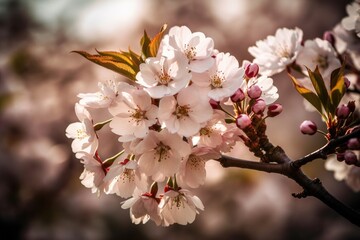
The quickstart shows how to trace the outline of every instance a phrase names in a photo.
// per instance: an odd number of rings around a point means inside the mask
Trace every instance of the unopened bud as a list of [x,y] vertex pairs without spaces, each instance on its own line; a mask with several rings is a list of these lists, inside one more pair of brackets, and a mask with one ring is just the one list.
[[347,146],[348,148],[352,150],[359,150],[360,148],[360,143],[358,138],[353,138],[349,140],[348,139]]
[[350,82],[348,78],[344,77],[344,83],[347,90],[349,88],[351,83]]
[[252,111],[256,114],[260,114],[264,112],[266,108],[266,104],[264,100],[262,99],[257,99],[253,106],[252,107]]
[[241,91],[243,90],[239,88],[231,97],[231,101],[235,103],[238,102],[239,102],[245,99],[245,95],[243,91]]
[[349,107],[344,104],[343,104],[337,108],[335,113],[337,117],[341,119],[345,119],[349,116],[350,112],[350,111]]
[[345,161],[345,163],[349,165],[353,165],[353,164],[357,163],[358,160],[356,154],[352,151],[345,151],[344,157]]
[[310,135],[314,135],[317,131],[317,125],[313,122],[309,120],[306,120],[302,122],[300,126],[300,131],[304,134]]
[[255,85],[252,85],[248,90],[247,92],[248,96],[252,99],[256,99],[260,97],[262,93],[262,91],[259,86]]
[[220,102],[216,101],[212,99],[211,100],[210,98],[209,103],[213,109],[220,109]]
[[282,112],[283,109],[281,104],[272,104],[268,106],[267,116],[272,117],[274,117],[278,115]]
[[323,35],[323,39],[327,41],[334,47],[335,45],[335,41],[336,41],[334,36],[332,32],[330,31],[325,31]]
[[257,76],[259,71],[259,66],[255,63],[248,63],[246,64],[245,65],[245,74],[247,78],[252,78]]
[[248,115],[244,114],[240,114],[237,118],[236,120],[236,124],[238,128],[243,129],[244,129],[250,125],[251,124],[251,120]]
[[337,153],[336,156],[338,161],[342,162],[343,160],[344,162],[345,157],[345,153]]

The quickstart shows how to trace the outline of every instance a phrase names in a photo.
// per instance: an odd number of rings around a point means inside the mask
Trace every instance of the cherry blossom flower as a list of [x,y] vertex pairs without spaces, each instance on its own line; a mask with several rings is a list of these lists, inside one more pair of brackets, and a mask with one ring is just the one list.
[[244,73],[244,69],[239,67],[239,64],[236,58],[228,53],[220,53],[216,55],[215,64],[207,71],[201,74],[193,74],[192,82],[200,87],[204,87],[208,89],[208,97],[216,101],[220,101],[227,97],[229,97],[233,95],[243,82]]
[[105,176],[105,171],[102,166],[101,162],[92,155],[89,154],[85,152],[83,152],[82,157],[82,161],[81,161],[84,165],[84,169],[81,175],[80,176],[81,183],[86,187],[91,189],[92,193],[96,193],[99,194],[103,190],[107,188],[107,185],[103,180]]
[[358,37],[360,37],[360,2],[356,1],[352,2],[354,3],[349,4],[346,6],[346,10],[348,14],[348,16],[342,19],[341,23],[344,28],[349,31],[355,31],[356,32]]
[[[93,156],[98,146],[98,140],[95,132],[93,126],[93,121],[91,116],[88,110],[83,106],[77,103],[75,106],[75,112],[80,122],[71,123],[66,129],[66,137],[74,139],[71,145],[73,153],[85,152]],[[77,154],[77,158],[82,158],[80,157],[84,154],[81,153]]]
[[120,135],[119,141],[130,141],[136,138],[141,138],[145,137],[148,133],[149,127],[157,122],[157,118],[158,108],[152,104],[151,99],[147,92],[142,90],[134,89],[127,92],[121,92],[121,99],[117,101],[116,106],[109,108],[110,113],[114,116],[110,124],[111,130],[116,134]]
[[248,92],[249,89],[254,85],[259,87],[261,91],[261,95],[259,98],[265,101],[266,105],[268,105],[274,103],[279,97],[278,91],[277,87],[273,85],[273,79],[264,75],[262,76],[261,76],[249,79],[249,81],[248,82],[244,81],[241,87],[241,88],[244,92]]
[[[105,182],[109,182],[109,186],[107,194],[116,193],[119,197],[127,198],[131,196],[136,188],[144,190],[147,187],[146,176],[140,173],[137,162],[123,157],[117,159],[110,167],[106,176],[104,179]],[[125,156],[127,154],[122,154]]]
[[163,225],[168,226],[172,224],[177,223],[181,225],[185,225],[191,223],[195,220],[196,214],[199,214],[198,209],[204,210],[203,204],[199,198],[191,193],[189,190],[184,189],[176,190],[169,190],[165,192],[159,204],[160,210],[160,214],[163,219]]
[[249,47],[248,52],[255,57],[253,62],[259,65],[259,73],[263,75],[271,76],[282,71],[289,65],[293,63],[296,59],[299,52],[301,48],[301,44],[303,33],[301,29],[297,28],[293,29],[281,28],[276,31],[275,36],[269,36],[264,40],[260,40],[256,42],[256,46]]
[[150,193],[146,193],[142,194],[141,193],[140,191],[136,190],[132,198],[130,198],[122,203],[122,204],[121,208],[126,209],[130,208],[130,216],[132,220],[133,223],[137,224],[141,223],[145,224],[148,220],[152,220],[157,224],[155,225],[160,225],[161,223],[161,218],[160,218],[158,205],[160,200],[154,196]]
[[[320,72],[324,78],[330,77],[332,71],[341,66],[341,64],[336,55],[336,53],[330,42],[323,40],[319,38],[314,39],[316,40],[307,40],[304,45],[297,58],[297,62],[300,66],[304,67],[305,66],[312,70],[314,70],[317,65]],[[304,73],[307,74],[307,72],[304,68]]]
[[162,56],[154,57],[146,59],[145,63],[140,64],[140,70],[136,76],[137,82],[141,85],[145,87],[144,90],[148,92],[151,97],[157,99],[161,98],[165,96],[169,96],[173,95],[177,93],[183,88],[187,86],[192,76],[188,68],[188,61],[185,56],[175,52],[173,57]]
[[173,96],[165,97],[160,100],[159,107],[159,115],[158,115],[160,123],[165,127],[172,133],[177,133],[183,136],[188,137],[193,135],[197,133],[200,129],[200,124],[205,122],[209,120],[212,116],[213,110],[208,101],[208,99],[201,89],[193,86],[189,86],[179,92],[176,98]]
[[182,161],[181,164],[179,172],[176,175],[177,182],[182,186],[186,187],[195,188],[199,187],[199,186],[204,184],[206,176],[205,164],[207,159],[206,156],[209,152],[208,149],[204,148],[193,148],[191,153],[186,160]]
[[160,132],[150,131],[148,135],[140,142],[139,142],[135,148],[135,153],[139,155],[138,162],[141,171],[145,173],[148,176],[152,176],[153,181],[163,181],[167,177],[173,176],[178,170],[180,166],[180,162],[190,154],[191,150],[189,144],[182,140],[182,138],[177,134],[173,134],[169,133],[167,129],[164,129]]
[[100,89],[100,91],[99,92],[91,93],[81,93],[77,95],[80,99],[79,103],[84,106],[86,107],[97,108],[105,108],[110,106],[114,100],[118,95],[119,89],[124,89],[130,87],[130,85],[126,83],[122,82],[117,82],[110,80],[105,83],[99,82],[98,85]]
[[[214,63],[214,59],[212,57],[214,50],[214,43],[212,39],[206,36],[200,32],[196,32],[192,33],[188,27],[184,26],[180,27],[176,26],[169,29],[168,39],[164,37],[164,41],[168,42],[167,44],[172,47],[176,51],[178,51],[184,54],[188,60],[189,64],[189,69],[194,72],[200,73],[205,71],[209,69]],[[163,52],[163,54],[167,54]]]
[[215,110],[212,119],[205,124],[207,125],[202,126],[200,130],[199,131],[199,136],[197,140],[197,141],[193,143],[199,146],[205,146],[209,147],[214,148],[222,144],[223,140],[222,136],[226,131],[227,129],[225,121],[224,123],[225,116],[224,112],[217,110]]

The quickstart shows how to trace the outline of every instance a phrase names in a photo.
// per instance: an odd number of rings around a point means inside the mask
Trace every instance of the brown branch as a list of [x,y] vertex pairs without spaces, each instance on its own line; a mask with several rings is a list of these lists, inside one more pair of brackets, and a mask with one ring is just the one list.
[[304,165],[316,159],[326,159],[328,155],[334,153],[335,148],[347,142],[350,138],[360,137],[360,127],[352,132],[339,138],[330,140],[328,143],[321,148],[309,154],[304,157],[299,159],[292,162],[293,167],[298,169],[299,168]]
[[285,174],[284,173],[284,169],[282,169],[283,165],[281,164],[265,163],[261,162],[257,162],[239,159],[233,157],[222,155],[222,157],[218,160],[220,163],[224,168],[233,167],[248,169],[249,169],[271,173]]
[[[227,156],[223,156],[218,160],[223,167],[235,167],[256,170],[271,173],[277,173],[288,177],[300,185],[303,189],[302,193],[293,194],[294,197],[299,198],[304,198],[308,196],[312,196],[317,198],[329,207],[348,220],[355,225],[360,226],[360,213],[357,211],[347,206],[338,200],[326,190],[319,179],[312,180],[304,174],[299,167],[294,166],[294,161],[291,160],[280,147],[276,147],[272,154],[272,162],[279,162],[276,164],[250,161]],[[332,145],[337,144],[340,142],[345,142],[349,139],[355,136],[350,134],[345,136],[347,137],[337,139],[336,142],[329,143],[327,148],[331,149]],[[315,154],[312,154],[316,156],[319,153]]]

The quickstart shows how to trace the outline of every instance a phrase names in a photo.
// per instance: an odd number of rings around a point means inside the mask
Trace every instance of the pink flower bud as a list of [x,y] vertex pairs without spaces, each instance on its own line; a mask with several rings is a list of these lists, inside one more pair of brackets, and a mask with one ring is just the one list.
[[266,107],[266,104],[264,100],[262,99],[257,99],[253,106],[252,107],[252,111],[256,114],[260,114],[264,112]]
[[343,119],[347,118],[349,116],[350,112],[350,111],[349,107],[344,104],[343,104],[337,108],[335,113],[338,118]]
[[245,65],[245,74],[247,78],[252,78],[257,76],[259,71],[259,66],[255,63],[248,63],[246,64]]
[[335,41],[336,41],[334,36],[332,32],[330,31],[326,31],[325,33],[324,31],[323,38],[323,39],[327,41],[334,47],[335,45]]
[[342,162],[342,160],[343,162],[345,158],[345,154],[343,153],[337,153],[336,156],[338,161]]
[[309,120],[306,120],[302,122],[300,126],[300,131],[304,134],[310,135],[314,135],[317,131],[317,125],[313,122]]
[[251,124],[251,120],[248,115],[244,114],[240,114],[237,118],[236,120],[236,124],[238,128],[243,129],[244,129],[250,125]]
[[344,83],[347,90],[349,88],[351,83],[350,82],[348,78],[344,77]]
[[358,160],[356,154],[352,151],[347,150],[344,155],[345,161],[346,164],[351,165],[355,164]]
[[245,96],[244,92],[239,88],[231,97],[231,101],[235,103],[235,102],[239,102],[243,100],[244,100]]
[[212,99],[211,100],[210,98],[209,103],[213,109],[220,109],[220,102],[216,101]]
[[267,116],[268,115],[270,117],[274,117],[280,114],[282,111],[283,110],[282,105],[278,104],[272,104],[268,106]]
[[262,91],[259,86],[255,85],[252,85],[248,90],[247,92],[248,96],[252,99],[256,99],[260,97],[262,93]]
[[360,143],[358,138],[353,138],[349,140],[348,139],[347,146],[348,148],[352,150],[359,150],[360,148]]

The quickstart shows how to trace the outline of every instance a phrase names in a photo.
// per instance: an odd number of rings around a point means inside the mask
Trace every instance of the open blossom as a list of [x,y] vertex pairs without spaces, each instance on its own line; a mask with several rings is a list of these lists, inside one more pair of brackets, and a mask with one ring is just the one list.
[[153,181],[163,181],[167,177],[173,176],[178,170],[180,166],[180,162],[189,155],[191,150],[189,144],[182,140],[182,138],[177,134],[171,134],[165,129],[160,132],[150,131],[148,135],[142,141],[138,143],[135,150],[136,154],[140,155],[138,161],[139,166],[141,171],[145,173],[148,176],[152,176]]
[[137,190],[134,194],[133,197],[123,202],[121,208],[126,209],[130,208],[130,216],[132,220],[133,223],[137,224],[141,223],[145,224],[150,219],[156,223],[156,225],[160,225],[161,223],[161,218],[160,218],[158,205],[159,203],[157,198],[150,193],[146,193],[142,194],[141,192]]
[[[323,78],[330,77],[332,71],[341,66],[341,64],[336,55],[336,53],[330,42],[323,40],[319,38],[314,39],[316,40],[306,40],[304,46],[298,55],[297,62],[302,67],[307,66],[310,70],[314,70],[316,66],[318,66],[321,74],[322,74]],[[306,73],[308,71],[303,71]]]
[[198,197],[194,195],[188,190],[184,189],[176,190],[169,190],[165,192],[161,200],[159,205],[160,209],[160,214],[163,219],[163,225],[166,226],[176,223],[184,225],[191,223],[195,220],[196,214],[199,214],[198,209],[203,210],[205,209],[201,201]]
[[286,67],[294,62],[301,48],[301,44],[303,33],[301,29],[297,28],[293,29],[281,28],[276,31],[275,36],[268,36],[265,40],[261,40],[256,42],[256,46],[249,47],[248,52],[255,57],[253,62],[259,65],[259,73],[263,75],[271,76],[284,70]]
[[145,87],[144,90],[148,92],[151,97],[157,99],[161,98],[165,96],[169,96],[173,95],[177,93],[183,88],[187,86],[192,76],[188,68],[188,62],[187,58],[179,53],[175,52],[173,56],[160,56],[148,58],[146,59],[145,63],[140,64],[140,70],[136,76],[137,82],[141,85]]
[[176,175],[176,177],[178,184],[185,187],[186,186],[192,188],[196,188],[203,184],[204,184],[206,176],[206,171],[205,166],[206,160],[208,160],[207,156],[209,151],[207,148],[193,148],[191,153],[186,160],[182,161],[179,172]]
[[205,124],[207,125],[202,126],[200,130],[199,131],[199,136],[194,139],[198,140],[195,143],[193,139],[193,143],[199,146],[205,146],[209,147],[214,148],[222,144],[223,139],[222,136],[226,131],[227,130],[226,125],[228,125],[224,122],[225,116],[224,112],[217,110],[215,110],[212,119]]
[[123,157],[116,160],[110,167],[104,181],[109,183],[109,187],[107,193],[115,193],[119,196],[124,198],[131,197],[135,189],[136,188],[144,190],[147,186],[146,177],[140,173],[137,162],[133,160],[130,160],[124,157]]
[[84,152],[88,153],[93,156],[98,146],[98,140],[95,132],[93,126],[93,121],[91,116],[88,110],[83,106],[77,103],[75,106],[75,112],[80,122],[71,123],[66,129],[66,137],[74,139],[71,145],[73,153],[77,153],[76,156],[80,159],[83,154],[78,152]]
[[192,33],[188,27],[184,26],[180,27],[176,26],[169,29],[168,40],[166,36],[163,41],[168,41],[169,46],[175,50],[181,52],[188,60],[189,64],[189,68],[191,71],[200,73],[205,71],[209,69],[213,65],[214,61],[212,57],[214,50],[214,43],[212,39],[206,36],[200,32],[196,32]]
[[99,82],[98,85],[100,89],[100,91],[99,92],[91,93],[82,93],[78,94],[78,97],[81,98],[79,102],[82,105],[86,107],[97,108],[104,108],[109,107],[117,96],[118,94],[119,89],[123,89],[127,87],[127,85],[131,86],[130,85],[126,83],[117,82],[110,80],[105,83]]
[[117,102],[115,107],[108,108],[110,112],[114,117],[110,124],[111,130],[116,134],[120,135],[119,141],[130,141],[136,138],[142,138],[146,136],[149,131],[149,127],[157,122],[157,118],[158,108],[154,105],[153,105],[150,97],[145,91],[137,89],[133,89],[127,92],[121,92],[121,97]]
[[92,193],[96,193],[101,194],[99,193],[103,190],[107,188],[107,184],[103,181],[105,176],[105,171],[102,166],[101,162],[92,155],[91,155],[87,153],[83,153],[82,156],[82,161],[81,161],[84,165],[84,170],[80,176],[81,183],[86,187],[91,189]]
[[355,30],[355,33],[356,31],[358,37],[360,37],[360,2],[358,1],[354,1],[354,2],[348,5],[347,4],[346,10],[348,14],[348,16],[343,19],[342,20],[342,25],[346,30],[351,31]]
[[261,91],[261,94],[260,99],[264,100],[267,106],[268,105],[274,103],[279,97],[278,91],[277,87],[273,85],[273,79],[264,75],[258,77],[250,78],[248,82],[244,81],[241,87],[242,91],[244,92],[248,92],[251,87],[255,85],[259,87]]
[[201,94],[201,90],[194,86],[190,86],[180,91],[176,98],[173,96],[165,97],[160,100],[159,107],[159,119],[160,123],[168,129],[172,133],[177,133],[183,136],[188,137],[193,135],[197,133],[200,129],[201,124],[209,120],[212,116],[213,110],[208,102],[208,99],[205,94]]
[[220,101],[224,99],[233,95],[243,82],[244,73],[244,69],[240,67],[238,62],[236,58],[228,53],[217,53],[215,60],[215,64],[207,71],[203,73],[199,74],[193,74],[192,82],[200,87],[204,87],[208,89],[208,97],[216,101]]

